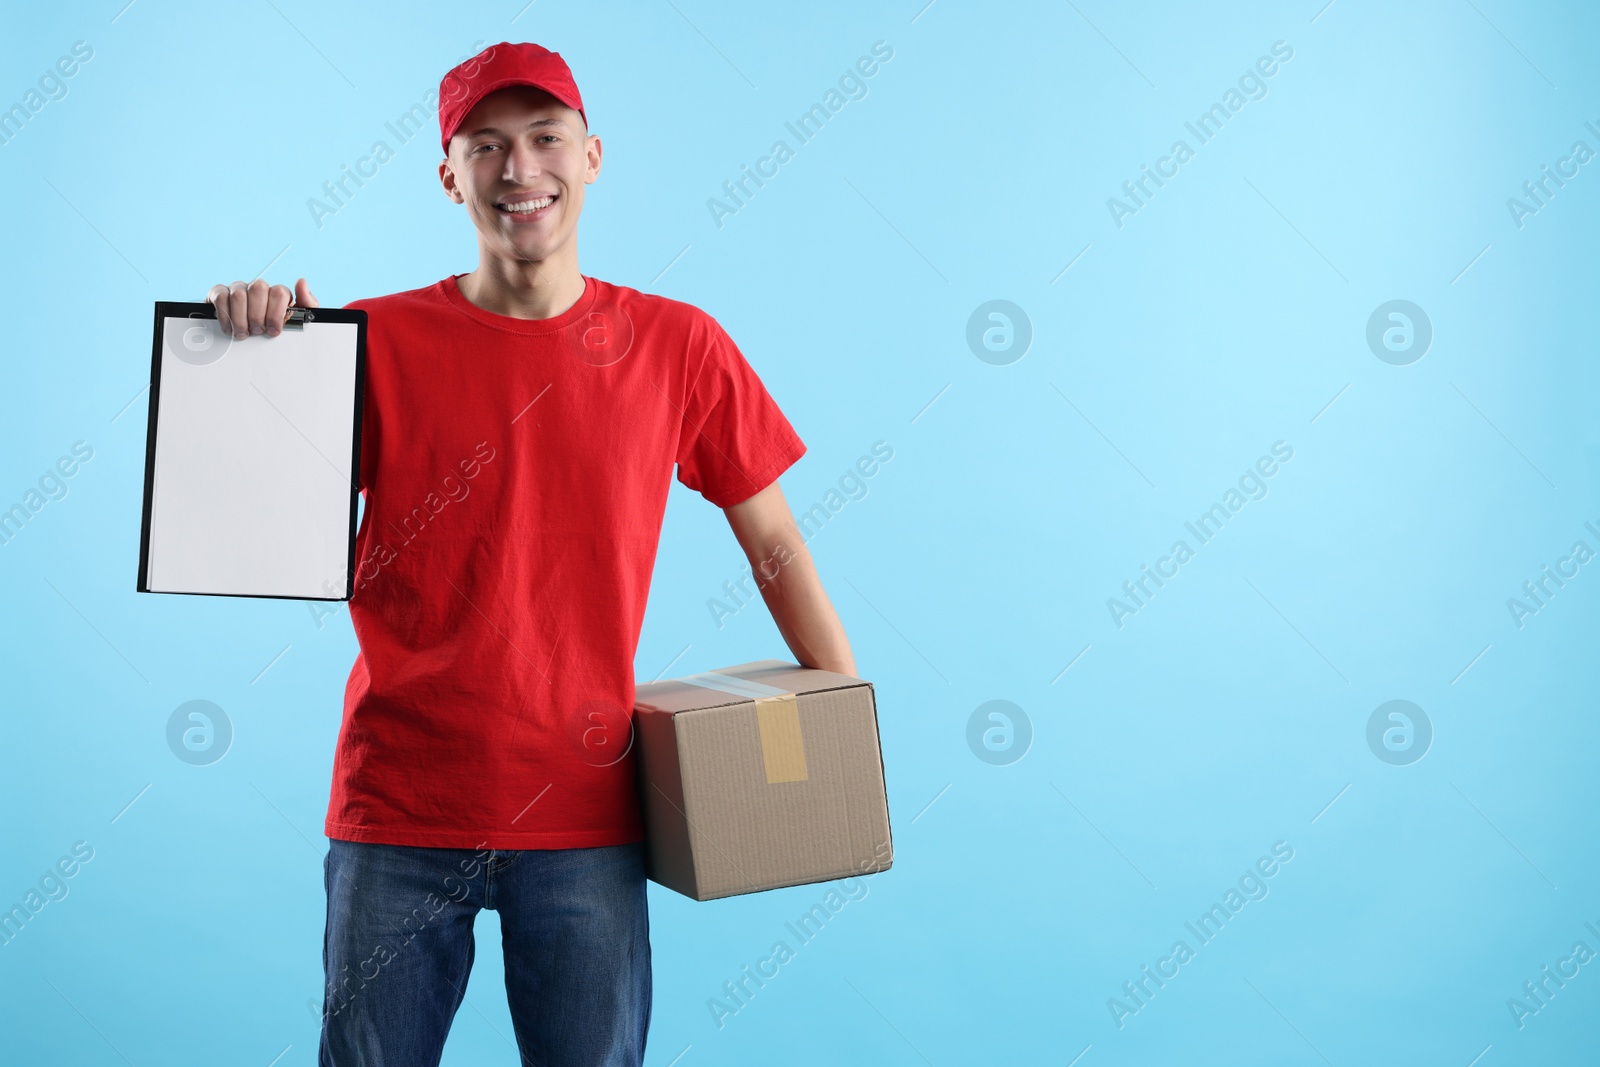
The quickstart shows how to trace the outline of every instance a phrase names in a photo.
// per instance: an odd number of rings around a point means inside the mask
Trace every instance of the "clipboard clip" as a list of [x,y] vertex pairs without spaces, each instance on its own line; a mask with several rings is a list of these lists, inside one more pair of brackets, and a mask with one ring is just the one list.
[[283,329],[303,330],[305,323],[315,321],[314,309],[299,307],[291,307],[283,324]]

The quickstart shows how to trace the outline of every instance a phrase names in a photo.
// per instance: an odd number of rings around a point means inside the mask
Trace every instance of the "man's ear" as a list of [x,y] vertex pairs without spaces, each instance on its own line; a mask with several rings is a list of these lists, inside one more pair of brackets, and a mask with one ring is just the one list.
[[457,188],[456,178],[450,166],[449,159],[445,158],[439,166],[439,172],[441,183],[448,197],[455,203],[464,203],[464,198]]

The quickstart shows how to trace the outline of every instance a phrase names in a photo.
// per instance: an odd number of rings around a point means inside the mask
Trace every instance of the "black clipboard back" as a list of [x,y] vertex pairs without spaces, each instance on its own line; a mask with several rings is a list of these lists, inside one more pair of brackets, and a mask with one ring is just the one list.
[[[147,442],[137,592],[347,601],[354,593],[363,404],[366,370],[367,312],[340,308],[292,308],[279,338],[257,336],[238,341],[220,332],[214,307],[208,302],[155,301],[154,310]],[[272,452],[264,451],[230,469],[215,441],[245,450],[251,420],[281,443],[279,455],[309,468],[293,494],[286,493]],[[294,566],[294,555],[319,554],[327,565],[342,547],[343,568],[310,588],[303,574],[290,578],[266,575],[267,566]],[[353,366],[312,357],[313,347],[347,341],[350,331],[327,334],[313,328],[341,324],[354,327]],[[322,524],[320,539],[308,533],[303,498],[314,495]],[[208,566],[197,557],[223,556],[230,538],[242,547],[237,568],[225,560]],[[349,390],[348,457],[327,441],[343,441],[345,390]],[[241,577],[238,572],[250,559],[263,569],[259,579]],[[163,543],[156,554],[163,566],[151,567],[156,537],[179,545],[174,566],[173,546]],[[342,517],[342,546],[330,546],[329,536]],[[247,506],[228,515],[226,498],[245,499]],[[274,352],[272,344],[289,337],[301,338]],[[349,460],[343,471],[328,452]],[[309,341],[308,327],[320,334],[315,346]],[[250,497],[257,485],[264,491],[259,501]],[[193,552],[196,542],[216,551]],[[256,579],[261,591],[248,591]]]

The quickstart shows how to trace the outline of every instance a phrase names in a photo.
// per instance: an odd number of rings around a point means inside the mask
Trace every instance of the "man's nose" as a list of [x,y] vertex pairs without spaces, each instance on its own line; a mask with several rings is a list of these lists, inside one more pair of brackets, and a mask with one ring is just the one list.
[[509,183],[520,185],[527,184],[539,175],[540,171],[535,150],[519,143],[513,143],[506,154],[506,165],[503,177]]

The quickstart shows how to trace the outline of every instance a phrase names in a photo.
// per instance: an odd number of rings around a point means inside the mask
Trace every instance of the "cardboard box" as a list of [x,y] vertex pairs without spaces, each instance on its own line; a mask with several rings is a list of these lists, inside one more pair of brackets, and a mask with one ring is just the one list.
[[871,873],[890,867],[893,854],[873,687],[869,681],[771,659],[637,686],[635,717],[639,785],[646,825],[649,879],[699,901]]

